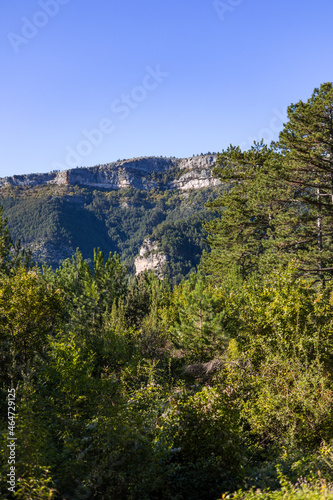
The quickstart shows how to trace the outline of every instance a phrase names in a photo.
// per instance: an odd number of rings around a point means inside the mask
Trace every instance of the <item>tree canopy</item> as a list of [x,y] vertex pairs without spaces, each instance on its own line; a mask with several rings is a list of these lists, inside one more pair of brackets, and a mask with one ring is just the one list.
[[227,192],[211,203],[211,207],[220,211],[220,217],[204,225],[209,234],[207,240],[212,250],[203,258],[203,269],[216,277],[227,272],[233,264],[239,267],[244,277],[254,272],[269,272],[280,262],[296,261],[300,273],[318,276],[322,280],[331,279],[333,254],[332,242],[333,188],[333,146],[332,123],[333,88],[331,83],[327,83],[316,89],[307,103],[299,102],[288,107],[288,120],[281,133],[278,142],[269,146],[255,143],[249,151],[242,151],[237,147],[230,147],[219,155],[215,173],[220,180],[228,185]]

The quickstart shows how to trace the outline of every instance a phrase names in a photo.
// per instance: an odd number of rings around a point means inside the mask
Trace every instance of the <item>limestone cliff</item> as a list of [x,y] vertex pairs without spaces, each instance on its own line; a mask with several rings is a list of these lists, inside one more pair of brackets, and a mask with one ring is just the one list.
[[169,187],[183,190],[196,189],[218,185],[220,182],[216,179],[212,177],[212,170],[216,164],[216,155],[204,155],[206,156],[191,157],[177,160],[177,165],[181,172],[184,171],[178,179],[170,182]]
[[219,180],[212,178],[212,169],[216,163],[216,155],[206,155],[204,156],[192,157],[183,159],[148,157],[130,159],[92,167],[79,167],[65,171],[42,174],[15,175],[10,177],[0,178],[0,187],[17,186],[21,187],[25,186],[30,187],[49,184],[60,185],[77,185],[116,190],[131,187],[138,189],[149,190],[153,188],[186,190],[212,186],[219,184]]
[[135,265],[136,275],[137,275],[146,270],[155,272],[159,277],[163,277],[163,268],[168,259],[166,255],[160,251],[158,245],[150,239],[148,238],[144,240],[144,241],[140,249],[139,256],[135,260]]

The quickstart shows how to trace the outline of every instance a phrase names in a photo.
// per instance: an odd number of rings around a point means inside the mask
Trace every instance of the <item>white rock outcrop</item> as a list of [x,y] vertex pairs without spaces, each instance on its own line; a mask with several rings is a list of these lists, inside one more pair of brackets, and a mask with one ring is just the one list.
[[134,265],[135,263],[136,275],[137,275],[146,270],[155,272],[159,277],[163,277],[163,268],[169,258],[165,254],[160,251],[157,244],[148,238],[144,240],[144,241],[140,249],[139,256],[135,260]]
[[205,187],[215,186],[220,184],[220,181],[212,176],[212,170],[216,164],[216,155],[204,155],[206,156],[201,156],[182,159],[178,161],[177,165],[181,170],[185,170],[185,173],[175,180],[171,182],[171,186],[176,189],[184,190],[197,189]]

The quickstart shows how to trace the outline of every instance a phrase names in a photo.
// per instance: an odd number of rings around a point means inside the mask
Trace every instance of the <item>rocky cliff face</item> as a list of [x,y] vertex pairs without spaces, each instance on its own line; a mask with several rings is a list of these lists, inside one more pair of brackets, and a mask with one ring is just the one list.
[[42,174],[16,175],[10,177],[0,178],[0,187],[17,186],[24,186],[31,187],[49,184],[60,185],[77,185],[109,189],[119,189],[131,187],[138,189],[148,190],[157,187],[161,189],[175,189],[186,190],[212,186],[219,184],[219,180],[212,178],[212,169],[216,163],[216,155],[207,155],[182,159],[149,157],[126,160],[98,166],[77,168],[65,171]]
[[212,170],[216,164],[216,155],[208,155],[202,156],[181,159],[177,160],[177,165],[180,170],[185,172],[176,180],[170,182],[169,187],[183,190],[196,189],[218,185],[220,181],[212,177]]
[[144,241],[140,249],[139,256],[135,260],[135,265],[136,275],[137,275],[146,270],[155,272],[159,277],[163,277],[163,267],[169,258],[163,253],[159,249],[157,243],[148,238],[144,240]]

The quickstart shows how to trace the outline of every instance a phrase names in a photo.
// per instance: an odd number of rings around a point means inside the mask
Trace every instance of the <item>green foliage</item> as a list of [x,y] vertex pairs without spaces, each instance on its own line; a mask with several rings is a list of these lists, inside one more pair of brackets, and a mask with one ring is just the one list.
[[331,266],[332,251],[333,175],[333,139],[332,135],[333,119],[333,83],[325,83],[315,89],[310,99],[306,102],[299,101],[288,108],[288,121],[280,135],[278,146],[285,156],[279,174],[297,193],[298,198],[306,208],[301,229],[298,233],[298,239],[308,241],[306,246],[307,252],[302,259],[303,269],[312,274],[319,274],[321,280],[325,275],[331,278],[333,270]]
[[203,250],[208,251],[208,247],[203,240],[203,236],[202,223],[211,216],[204,209],[203,211],[180,220],[172,220],[166,221],[157,226],[153,233],[153,238],[159,242],[159,247],[162,252],[168,256],[168,260],[164,270],[167,275],[172,277],[175,282],[180,282],[183,277],[195,272],[200,260]]
[[332,244],[333,162],[333,143],[332,134],[333,112],[333,83],[326,83],[316,90],[306,103],[300,102],[288,108],[288,121],[280,135],[279,143],[267,147],[262,143],[256,144],[248,151],[243,152],[237,147],[231,147],[221,153],[215,173],[224,182],[229,182],[230,188],[224,195],[211,203],[211,207],[219,210],[221,216],[208,223],[205,227],[209,234],[207,240],[212,249],[211,254],[204,255],[202,266],[204,271],[218,278],[227,273],[231,262],[236,262],[245,278],[253,272],[267,273],[283,262],[296,261],[300,275],[317,275],[322,280],[331,279],[333,250]]
[[226,347],[227,339],[225,330],[223,326],[223,320],[224,312],[218,311],[218,304],[211,289],[205,288],[204,279],[199,275],[192,275],[191,280],[183,285],[182,294],[178,297],[179,302],[178,306],[179,322],[175,324],[173,339],[176,346],[184,351],[187,360],[193,362],[197,361],[201,362],[206,361],[222,353]]
[[41,468],[37,466],[33,472],[32,471],[32,476],[19,478],[18,483],[18,487],[15,498],[22,500],[51,500],[55,499],[58,492],[52,486],[52,479],[50,476],[50,471],[46,468]]
[[63,290],[67,299],[68,310],[68,314],[78,321],[82,324],[87,323],[94,326],[100,326],[106,310],[111,310],[113,302],[118,300],[125,292],[127,288],[126,276],[127,272],[125,267],[121,263],[118,255],[110,253],[106,261],[103,252],[98,249],[94,251],[93,269],[90,268],[78,249],[76,253],[71,259],[66,260],[56,272],[54,283]]
[[[68,197],[76,198],[77,211],[73,221],[62,222],[65,235],[75,234],[74,224],[89,211],[88,226],[95,220],[126,259],[148,234],[159,241],[162,250],[171,256],[168,267],[173,280],[161,279],[147,272],[135,277],[129,276],[117,253],[106,255],[98,248],[90,262],[79,249],[55,271],[22,264],[22,253],[13,251],[5,219],[0,226],[0,254],[4,265],[0,270],[0,354],[1,358],[0,455],[0,498],[9,498],[4,479],[8,473],[8,441],[7,388],[16,387],[17,498],[66,498],[74,500],[138,500],[227,499],[333,498],[333,283],[330,279],[330,251],[330,203],[322,201],[330,192],[331,153],[322,145],[329,142],[331,85],[323,85],[308,102],[292,106],[289,111],[290,121],[281,136],[280,151],[260,144],[245,153],[234,147],[222,154],[218,174],[224,183],[224,195],[216,189],[211,206],[222,216],[207,223],[212,253],[205,255],[201,266],[210,276],[192,272],[201,249],[199,224],[206,212],[198,210],[211,194],[200,192],[183,194],[160,191],[93,192],[82,188],[32,190],[26,203],[42,208],[45,196],[59,211],[54,219],[41,209],[39,221],[49,221],[54,236]],[[322,251],[318,245],[318,223],[321,216]],[[19,214],[19,201],[12,198],[13,214]],[[54,190],[59,189],[59,199],[51,201]],[[192,276],[175,285],[185,272]],[[162,174],[156,173],[155,183],[162,182]],[[315,135],[304,133],[306,125]],[[320,272],[312,274],[310,263]]]
[[230,406],[228,399],[214,388],[206,387],[192,395],[176,393],[172,400],[171,405],[163,415],[159,427],[158,445],[169,451],[169,466],[174,493],[195,499],[214,498],[221,489],[227,489],[236,485],[241,472],[242,461],[237,414]]
[[[203,231],[201,222],[212,215],[203,205],[206,201],[215,197],[219,191],[207,188],[185,193],[173,190],[155,189],[147,191],[132,188],[118,191],[107,191],[103,189],[90,189],[77,186],[40,186],[35,188],[15,189],[1,194],[1,202],[8,220],[8,227],[12,236],[16,240],[21,239],[23,246],[31,249],[35,260],[40,264],[45,263],[56,269],[63,260],[71,257],[77,247],[79,248],[84,259],[90,263],[93,249],[98,247],[106,254],[117,252],[123,262],[133,273],[134,267],[134,260],[145,238],[151,237],[159,242],[162,250],[170,256],[166,272],[178,282],[186,275],[194,270],[198,263],[203,249],[208,247],[202,242]],[[176,174],[171,172],[167,175]]]
[[229,186],[222,196],[209,204],[211,208],[219,211],[220,216],[205,224],[205,228],[208,233],[207,241],[211,248],[211,253],[205,254],[202,263],[202,267],[216,278],[226,275],[235,264],[240,268],[243,278],[256,271],[262,266],[263,257],[267,258],[267,254],[271,254],[265,267],[271,268],[277,263],[279,256],[279,246],[276,233],[278,220],[282,219],[289,205],[281,207],[281,192],[285,187],[276,177],[275,172],[276,166],[280,160],[279,155],[262,143],[256,144],[249,151],[243,152],[237,147],[231,147],[221,153],[218,157],[218,165],[214,172],[221,181]]
[[331,388],[331,381],[319,361],[308,362],[306,358],[292,357],[286,357],[282,352],[267,357],[256,372],[257,380],[253,380],[252,385],[253,397],[244,404],[242,415],[250,426],[252,432],[260,436],[261,443],[273,443],[277,446],[292,449],[310,450],[320,445],[323,439],[329,439],[333,435],[332,418],[332,412],[333,396]]
[[[286,485],[280,485],[282,486],[281,490],[273,491],[261,491],[260,489],[247,491],[240,490],[233,495],[228,495],[228,498],[232,498],[236,500],[283,500],[319,500],[323,499],[331,500],[333,497],[333,489],[323,481],[318,480],[316,484],[309,484],[305,481],[301,481],[296,486],[290,483]],[[226,497],[224,494],[220,500],[224,500]]]
[[61,309],[63,302],[60,290],[47,283],[37,268],[28,271],[23,268],[19,268],[14,276],[0,276],[0,320],[1,364],[1,373],[2,381],[14,387],[23,374],[27,374],[36,356],[42,354],[48,346],[48,337],[54,333],[59,322]]
[[15,272],[16,268],[22,265],[27,269],[30,265],[30,252],[25,251],[21,249],[20,239],[16,245],[11,238],[9,230],[7,224],[7,219],[4,218],[3,212],[3,208],[0,206],[0,275],[9,275]]
[[332,335],[331,288],[322,291],[315,288],[312,281],[299,278],[295,278],[295,268],[291,266],[286,270],[280,267],[271,275],[260,281],[253,279],[244,284],[242,292],[235,299],[240,322],[237,323],[238,333],[238,342],[259,361],[265,356],[268,350],[282,349],[286,356],[290,356],[294,353],[301,355],[306,352],[310,360],[319,355],[329,363],[332,355]]

